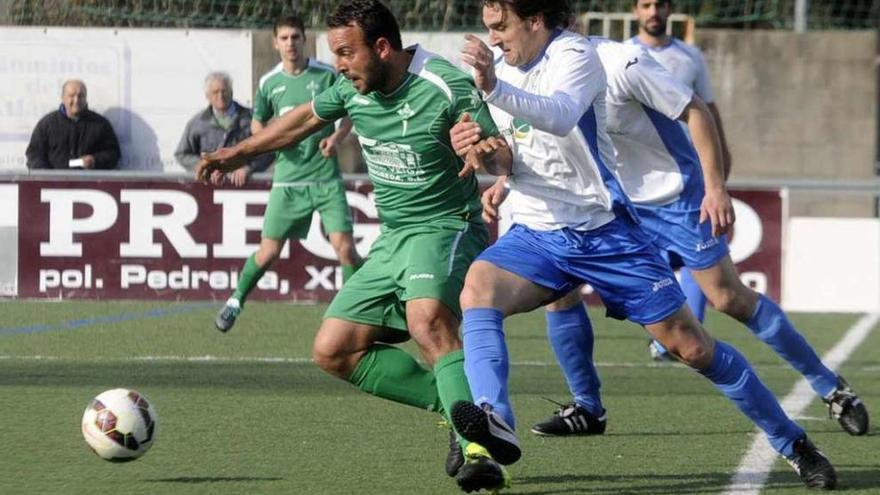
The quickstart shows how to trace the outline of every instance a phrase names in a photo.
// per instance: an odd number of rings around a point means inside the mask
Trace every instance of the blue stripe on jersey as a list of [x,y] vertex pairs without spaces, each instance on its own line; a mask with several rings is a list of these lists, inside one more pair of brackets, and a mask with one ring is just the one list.
[[610,191],[612,199],[612,209],[616,216],[620,217],[628,215],[637,222],[638,217],[633,206],[612,172],[606,166],[602,160],[598,145],[598,126],[595,113],[594,106],[591,105],[578,122],[578,127],[588,144],[591,153],[598,167],[602,179],[605,185]]
[[704,194],[703,178],[699,158],[691,142],[678,122],[670,119],[661,113],[643,104],[643,109],[653,124],[667,150],[677,164],[682,175],[682,181],[684,189],[680,195],[679,203],[683,202],[684,206],[699,208]]

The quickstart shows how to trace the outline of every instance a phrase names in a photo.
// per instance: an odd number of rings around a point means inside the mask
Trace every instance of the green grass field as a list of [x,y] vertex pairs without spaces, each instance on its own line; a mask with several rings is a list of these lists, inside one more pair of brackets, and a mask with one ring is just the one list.
[[[443,471],[448,434],[436,426],[437,415],[381,401],[324,374],[309,362],[311,340],[324,307],[251,303],[232,332],[223,335],[212,328],[215,306],[155,303],[15,302],[0,302],[0,494],[422,494],[461,493]],[[510,319],[507,329],[512,361],[512,390],[525,457],[510,469],[514,479],[510,494],[690,494],[723,492],[755,435],[749,422],[701,376],[678,365],[652,365],[646,351],[647,339],[639,327],[606,319],[599,310],[590,312],[596,328],[596,353],[609,420],[608,433],[598,438],[542,439],[527,433],[529,426],[555,410],[543,397],[567,402],[566,389],[545,339],[542,312]],[[161,420],[153,449],[138,462],[111,465],[88,452],[79,430],[80,417],[89,400],[104,389],[134,387],[152,400]],[[880,436],[849,437],[827,415],[817,399],[799,420],[838,469],[841,488],[851,494],[880,493]],[[787,394],[799,377],[742,327],[713,312],[706,323],[712,333],[736,346],[749,357],[763,379],[779,397]],[[879,420],[880,416],[880,331],[875,330],[841,368]],[[861,315],[792,314],[792,319],[821,354],[831,348]],[[806,492],[788,465],[778,461],[762,494],[793,494]]]

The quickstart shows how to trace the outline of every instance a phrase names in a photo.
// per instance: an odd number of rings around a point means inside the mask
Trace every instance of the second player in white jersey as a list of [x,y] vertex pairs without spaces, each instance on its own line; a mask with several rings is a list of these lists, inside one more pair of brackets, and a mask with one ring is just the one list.
[[[676,121],[683,116],[694,98],[694,92],[676,80],[641,48],[633,45],[625,45],[602,38],[591,38],[591,44],[595,47],[606,70],[607,83],[606,104],[607,108],[606,127],[616,150],[614,168],[626,193],[635,204],[665,205],[682,199],[683,195],[697,201],[704,191],[699,159]],[[714,157],[706,157],[714,167],[717,163]]]
[[695,47],[675,38],[669,38],[668,44],[653,47],[643,43],[637,35],[625,41],[626,44],[639,46],[647,50],[656,61],[665,68],[678,80],[693,90],[705,102],[710,103],[714,101],[714,96],[705,60],[701,51]]

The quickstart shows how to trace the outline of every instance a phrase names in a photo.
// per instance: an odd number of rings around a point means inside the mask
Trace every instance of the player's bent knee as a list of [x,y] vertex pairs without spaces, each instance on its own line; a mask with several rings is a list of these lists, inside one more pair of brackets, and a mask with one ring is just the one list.
[[686,332],[671,341],[663,342],[668,351],[674,355],[685,364],[696,369],[705,369],[710,365],[713,357],[714,344],[712,338],[703,331],[699,330],[695,332]]
[[262,267],[266,267],[274,262],[280,255],[282,247],[282,244],[272,245],[261,243],[261,244],[256,254],[256,262]]
[[340,339],[337,332],[329,331],[323,324],[314,340],[312,350],[312,357],[316,365],[326,372],[343,379],[347,379],[353,371],[354,367],[351,362],[352,357],[350,352]]
[[422,353],[432,362],[441,356],[462,348],[462,344],[458,335],[458,321],[453,318],[454,322],[439,313],[435,315],[424,315],[420,318],[409,320],[408,325],[410,334],[419,346]]
[[[742,294],[733,290],[724,290],[714,296],[711,301],[713,306],[719,311],[730,316],[740,320],[747,320],[751,315],[754,305],[753,298],[748,297],[748,294]],[[754,300],[758,299],[755,296]]]
[[467,274],[464,285],[460,295],[460,305],[463,310],[478,307],[492,307],[495,294],[495,285],[492,270],[483,263],[477,262],[472,265]]

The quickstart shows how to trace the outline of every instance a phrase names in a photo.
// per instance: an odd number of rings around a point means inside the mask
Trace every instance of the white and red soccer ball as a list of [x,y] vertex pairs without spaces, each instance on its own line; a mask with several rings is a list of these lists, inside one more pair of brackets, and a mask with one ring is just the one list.
[[112,462],[125,462],[137,459],[145,454],[153,444],[157,432],[158,418],[153,407],[145,397],[134,390],[119,388],[105,391],[91,401],[83,414],[82,423],[82,433],[88,445],[99,457]]

